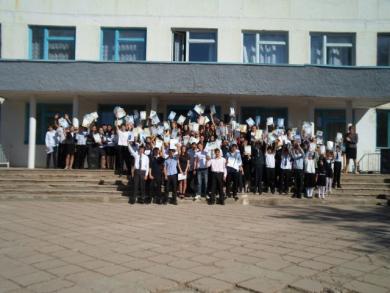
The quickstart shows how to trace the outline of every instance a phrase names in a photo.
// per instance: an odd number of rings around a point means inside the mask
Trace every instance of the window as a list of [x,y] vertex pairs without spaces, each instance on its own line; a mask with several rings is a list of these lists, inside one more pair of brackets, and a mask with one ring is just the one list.
[[378,34],[377,53],[377,65],[380,66],[390,66],[390,33],[386,33],[388,34]]
[[146,29],[138,29],[116,28],[102,28],[102,38],[101,59],[108,61],[142,61],[146,60]]
[[243,34],[243,62],[246,63],[274,64],[288,64],[288,32],[261,32],[255,33],[247,32]]
[[311,33],[311,64],[317,64],[343,66],[350,66],[355,65],[355,35],[353,34],[329,33],[331,34],[315,33]]
[[[37,103],[36,122],[37,123],[36,127],[36,144],[41,144],[39,145],[45,144],[45,136],[49,125],[54,125],[54,116],[57,112],[63,117],[64,114],[72,114],[72,104],[55,104]],[[29,103],[26,103],[25,114],[25,128],[24,143],[27,144],[29,139]]]
[[289,127],[288,126],[288,108],[278,108],[258,107],[242,107],[241,110],[241,123],[245,123],[245,120],[251,117],[255,120],[256,116],[260,116],[260,128],[265,130],[266,126],[266,119],[269,117],[273,117],[275,125],[278,118],[283,118],[285,123],[285,128]]
[[204,62],[217,62],[217,33],[208,31],[173,31],[173,61],[181,61]]
[[376,144],[378,148],[386,148],[390,147],[390,117],[390,110],[381,110],[377,109],[376,112],[377,120],[376,135],[377,139]]
[[44,27],[30,26],[30,59],[57,60],[75,60],[75,28],[53,27]]
[[334,141],[338,132],[344,133],[346,126],[346,111],[342,109],[315,109],[315,125],[316,129],[323,131],[324,135],[324,141],[330,140]]
[[134,110],[142,111],[146,110],[146,106],[144,105],[130,105],[126,104],[122,105],[104,104],[99,104],[98,107],[98,116],[99,114],[98,123],[101,124],[114,125],[114,123],[116,119],[114,115],[113,110],[116,106],[120,106],[121,107],[130,115],[132,115]]

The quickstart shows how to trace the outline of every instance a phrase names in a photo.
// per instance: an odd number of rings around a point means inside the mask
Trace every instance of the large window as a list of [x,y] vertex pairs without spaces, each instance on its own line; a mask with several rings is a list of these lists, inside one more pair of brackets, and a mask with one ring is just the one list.
[[146,60],[146,29],[108,28],[102,28],[102,37],[101,58],[102,60],[121,61],[129,61]]
[[380,33],[382,34],[378,34],[377,48],[377,65],[380,66],[390,66],[390,33],[385,34]]
[[256,33],[248,32],[243,33],[243,62],[246,63],[275,64],[284,64],[288,63],[288,32],[269,32],[265,31]]
[[324,141],[330,140],[334,141],[338,132],[344,133],[346,128],[346,111],[341,109],[315,109],[315,129],[323,131],[324,135]]
[[204,62],[217,62],[217,33],[214,31],[173,31],[173,61],[181,61]]
[[376,140],[376,144],[378,148],[389,148],[390,146],[390,110],[378,110],[380,109],[376,110],[377,121],[376,134],[377,139]]
[[245,120],[249,118],[250,117],[254,119],[257,117],[255,116],[260,116],[260,128],[265,129],[266,127],[266,119],[269,117],[273,117],[274,122],[275,124],[278,118],[283,118],[284,120],[285,128],[289,127],[288,126],[288,108],[279,108],[257,107],[242,107],[241,110],[241,123],[245,123]]
[[75,28],[69,27],[50,27],[30,26],[30,59],[57,60],[75,60]]
[[320,33],[311,33],[311,64],[315,64],[343,66],[348,66],[355,65],[355,34],[329,33],[330,34]]
[[[45,144],[45,136],[49,125],[54,125],[54,115],[58,113],[63,117],[64,114],[72,114],[72,104],[55,104],[37,103],[37,112],[36,119],[37,123],[36,136],[36,144]],[[27,144],[29,139],[29,103],[26,103],[25,114],[25,128],[24,143]]]

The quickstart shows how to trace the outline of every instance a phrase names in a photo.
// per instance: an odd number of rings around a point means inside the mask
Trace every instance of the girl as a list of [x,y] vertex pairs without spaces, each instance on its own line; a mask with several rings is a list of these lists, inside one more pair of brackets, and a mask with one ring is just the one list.
[[305,179],[304,177],[306,192],[306,196],[307,198],[311,198],[313,197],[313,193],[316,182],[316,173],[314,157],[314,153],[312,152],[308,152],[305,159]]
[[186,146],[182,146],[180,149],[179,162],[178,167],[180,174],[185,175],[187,177],[185,179],[183,179],[179,180],[179,196],[180,198],[184,198],[186,192],[187,184],[187,179],[188,169],[189,171],[190,160],[189,155],[188,155]]
[[99,144],[99,150],[100,164],[100,168],[102,169],[106,169],[106,156],[105,147],[107,144],[106,138],[103,127],[99,127],[99,128],[98,132],[101,140],[96,142]]
[[269,187],[273,195],[275,192],[275,151],[273,147],[268,145],[267,150],[267,151],[265,155],[266,171],[267,193]]
[[326,189],[326,170],[324,164],[325,160],[322,160],[322,159],[318,161],[317,178],[318,196],[321,199],[325,199]]
[[333,178],[334,163],[333,152],[329,151],[328,151],[325,162],[326,180],[326,193],[328,194],[332,192]]
[[69,170],[73,169],[74,156],[75,152],[75,138],[74,129],[72,125],[71,127],[66,129],[65,132],[64,148],[65,150],[65,168],[63,169],[67,169]]

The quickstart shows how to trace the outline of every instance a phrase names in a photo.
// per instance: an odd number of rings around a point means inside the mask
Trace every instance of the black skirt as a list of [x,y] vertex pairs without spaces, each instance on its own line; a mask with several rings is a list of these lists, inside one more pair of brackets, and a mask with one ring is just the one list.
[[351,159],[356,159],[357,155],[357,149],[355,148],[347,148],[346,151],[346,156],[348,160]]
[[319,174],[318,177],[317,182],[317,186],[326,186],[326,175],[324,174]]
[[65,151],[65,155],[74,155],[75,153],[75,144],[73,143],[66,143],[65,145],[64,143]]
[[312,173],[305,173],[304,177],[305,187],[308,188],[314,188],[316,184],[316,174]]

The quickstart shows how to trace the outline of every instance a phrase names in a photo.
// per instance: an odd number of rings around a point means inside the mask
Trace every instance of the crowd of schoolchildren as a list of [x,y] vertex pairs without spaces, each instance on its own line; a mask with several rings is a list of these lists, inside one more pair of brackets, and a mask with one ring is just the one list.
[[115,170],[116,174],[128,176],[132,190],[129,202],[165,204],[169,202],[177,205],[177,197],[190,196],[197,200],[204,196],[210,204],[219,203],[223,205],[227,196],[238,200],[238,194],[243,192],[291,194],[297,198],[306,197],[312,199],[317,188],[319,198],[323,199],[332,192],[332,188],[341,188],[340,179],[343,166],[346,173],[351,159],[356,173],[356,148],[358,137],[354,126],[350,125],[345,135],[338,133],[333,141],[324,142],[322,131],[314,132],[314,123],[304,122],[301,129],[284,129],[284,120],[280,118],[275,122],[271,116],[261,123],[261,117],[248,118],[243,125],[236,122],[234,108],[230,108],[230,120],[225,122],[217,118],[214,106],[197,105],[185,116],[171,112],[167,121],[161,121],[155,111],[151,111],[148,117],[145,111],[134,111],[131,116],[119,107],[115,107],[114,112],[116,119],[112,125],[98,125],[98,116],[96,112],[85,115],[81,125],[77,119],[70,119],[68,115],[56,115],[46,134],[47,164],[48,169],[53,161],[53,167],[67,169],[98,168]]

